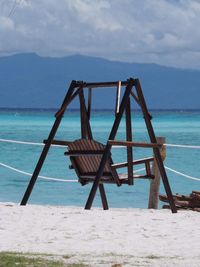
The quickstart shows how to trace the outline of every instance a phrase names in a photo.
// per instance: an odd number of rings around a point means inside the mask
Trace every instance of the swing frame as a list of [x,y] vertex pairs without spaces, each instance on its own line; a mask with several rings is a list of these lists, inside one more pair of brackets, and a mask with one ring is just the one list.
[[[163,183],[169,202],[172,213],[176,213],[177,211],[169,183],[160,152],[160,146],[157,142],[153,127],[151,121],[152,118],[147,108],[139,79],[130,78],[125,81],[101,82],[97,82],[91,83],[72,80],[63,102],[60,108],[55,115],[55,121],[50,132],[48,138],[44,142],[44,147],[42,151],[24,195],[21,202],[21,205],[26,205],[47,155],[50,147],[53,144],[67,146],[71,141],[54,140],[54,138],[58,129],[63,116],[70,103],[77,97],[79,97],[80,105],[81,127],[81,137],[87,139],[92,140],[93,138],[92,131],[90,125],[91,110],[92,94],[92,90],[96,88],[106,88],[110,87],[117,88],[116,94],[115,117],[111,131],[103,152],[100,164],[85,206],[85,209],[90,209],[98,188],[100,184],[100,180],[106,163],[111,152],[112,146],[117,145],[124,145],[127,149],[127,162],[132,164],[133,158],[133,146],[146,147],[151,147],[153,150],[154,157],[157,163]],[[138,104],[142,112],[146,126],[150,141],[150,144],[144,143],[134,143],[132,140],[131,111],[131,97]],[[124,113],[125,113],[126,127],[126,141],[119,141],[115,140],[118,128]],[[129,186],[134,183],[133,174],[133,165],[128,163],[127,169],[128,167]],[[88,102],[86,108],[84,93],[84,89],[88,89]],[[122,85],[125,88],[123,96],[120,102],[121,89]]]

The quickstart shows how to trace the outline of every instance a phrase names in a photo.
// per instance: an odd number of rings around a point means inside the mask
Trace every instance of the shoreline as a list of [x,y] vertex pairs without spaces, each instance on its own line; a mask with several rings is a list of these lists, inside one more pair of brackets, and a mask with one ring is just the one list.
[[[140,262],[146,261],[155,262],[156,266],[188,266],[178,264],[184,264],[188,261],[190,266],[196,266],[200,259],[200,253],[199,249],[200,241],[198,235],[200,228],[199,222],[200,216],[199,212],[189,211],[180,211],[176,214],[172,214],[170,210],[154,210],[130,208],[112,208],[106,211],[99,208],[95,208],[88,210],[78,207],[29,205],[25,206],[20,206],[13,203],[0,203],[0,252],[4,251],[28,253],[37,253],[59,255],[73,255],[78,259],[90,263],[96,260],[95,266],[98,266],[98,261],[114,258],[122,263],[133,264],[136,259]],[[170,262],[172,265],[164,265],[164,261]],[[153,265],[140,265],[143,266],[155,266]]]

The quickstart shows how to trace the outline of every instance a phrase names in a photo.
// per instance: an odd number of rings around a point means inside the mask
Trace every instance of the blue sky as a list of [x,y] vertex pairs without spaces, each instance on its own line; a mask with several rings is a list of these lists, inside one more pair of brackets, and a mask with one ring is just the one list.
[[35,52],[42,56],[64,56],[74,54],[80,54],[101,57],[109,59],[130,62],[148,62],[184,68],[193,68],[200,69],[200,0],[0,0],[0,56],[26,52]]

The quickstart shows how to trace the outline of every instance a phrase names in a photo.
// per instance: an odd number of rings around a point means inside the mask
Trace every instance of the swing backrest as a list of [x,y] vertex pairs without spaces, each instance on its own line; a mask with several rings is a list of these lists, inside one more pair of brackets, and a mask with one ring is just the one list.
[[[103,144],[93,140],[84,139],[80,139],[68,144],[68,152],[65,152],[65,154],[70,156],[71,164],[72,162],[72,167],[76,172],[80,182],[83,184],[90,182],[94,182],[95,177],[100,165],[103,153],[104,153],[105,147]],[[120,186],[120,181],[118,175],[116,171],[112,166],[113,162],[110,154],[104,168],[103,174],[101,178],[100,182],[107,183],[115,183]]]

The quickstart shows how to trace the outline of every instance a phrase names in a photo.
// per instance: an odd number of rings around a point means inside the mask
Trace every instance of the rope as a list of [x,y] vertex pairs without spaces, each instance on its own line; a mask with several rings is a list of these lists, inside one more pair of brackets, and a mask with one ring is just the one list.
[[0,142],[4,142],[13,143],[22,144],[33,145],[44,146],[44,144],[40,143],[31,142],[19,141],[7,139],[0,139]]
[[165,166],[166,169],[179,175],[187,178],[193,180],[200,181],[200,178],[193,177],[189,175],[183,173],[175,170],[169,167]]
[[134,173],[137,173],[141,171],[145,170],[145,168],[140,168],[142,169],[134,170]]
[[[4,142],[13,143],[19,144],[32,145],[43,146],[46,144],[41,143],[31,142],[23,141],[19,141],[7,139],[0,139],[0,142]],[[63,145],[59,145],[51,144],[51,146],[59,147],[63,147]]]
[[[33,142],[23,141],[7,139],[4,139],[0,138],[0,142],[6,142],[11,143],[22,144],[31,145],[44,146],[44,144],[42,143]],[[163,145],[163,146],[170,147],[185,148],[196,149],[200,149],[200,146],[188,145],[171,144],[166,144],[168,143],[164,144]],[[63,145],[59,145],[51,144],[51,146],[59,147],[63,147]],[[124,148],[124,146],[114,146],[114,148]]]
[[[1,162],[0,161],[0,166],[7,168],[16,172],[19,173],[23,174],[27,176],[32,176],[32,174],[18,169],[11,166],[3,163]],[[60,182],[79,182],[76,180],[69,180],[56,178],[44,176],[38,176],[38,178],[48,180]]]
[[[23,171],[19,169],[13,167],[9,165],[5,164],[1,162],[0,161],[0,166],[7,168],[14,171],[18,173],[20,173],[27,176],[32,176],[32,174],[28,172]],[[62,182],[78,182],[78,180],[69,180],[57,178],[50,177],[44,176],[38,176],[38,178],[48,180]],[[142,169],[135,170],[134,173],[136,173],[144,170],[146,168],[140,168]]]
[[[5,139],[0,139],[0,142],[14,143],[18,144],[33,145],[39,146],[43,146],[46,144],[42,143],[33,142],[21,141],[17,140]],[[62,145],[51,144],[51,146],[58,147],[65,147]],[[114,146],[114,148],[126,148],[123,146]]]
[[[69,180],[57,178],[44,176],[38,176],[38,178],[46,180],[54,181],[59,182],[78,182],[78,180]],[[0,161],[0,166],[4,167],[27,176],[32,176],[32,174],[13,167],[9,165],[5,164],[1,162]],[[187,178],[193,180],[200,181],[200,178],[193,177],[189,175],[183,173],[175,170],[169,167],[165,166],[166,169],[179,175]],[[134,173],[136,173],[145,170],[145,168],[140,168],[142,169],[135,170]]]
[[199,149],[200,149],[200,146],[186,145],[171,144],[163,144],[163,146],[170,147],[184,148]]
[[[5,142],[21,144],[32,145],[44,146],[44,144],[43,143],[29,142],[23,141],[19,141],[7,139],[0,139],[0,142]],[[165,166],[166,169],[179,175],[187,178],[193,180],[200,181],[200,178],[194,177],[183,173],[175,170],[169,167]],[[55,181],[62,182],[79,182],[76,180],[69,180],[56,178],[44,176],[38,176],[38,178],[42,179]],[[32,176],[32,174],[18,169],[0,162],[0,166],[10,169],[14,171],[28,176]],[[163,144],[164,146],[171,147],[185,148],[200,149],[200,146],[183,145],[171,144]],[[144,170],[144,168],[136,170],[133,172],[136,173]],[[60,147],[64,147],[61,145],[53,145],[52,143],[52,146]],[[117,148],[122,147],[120,146],[116,146]]]

